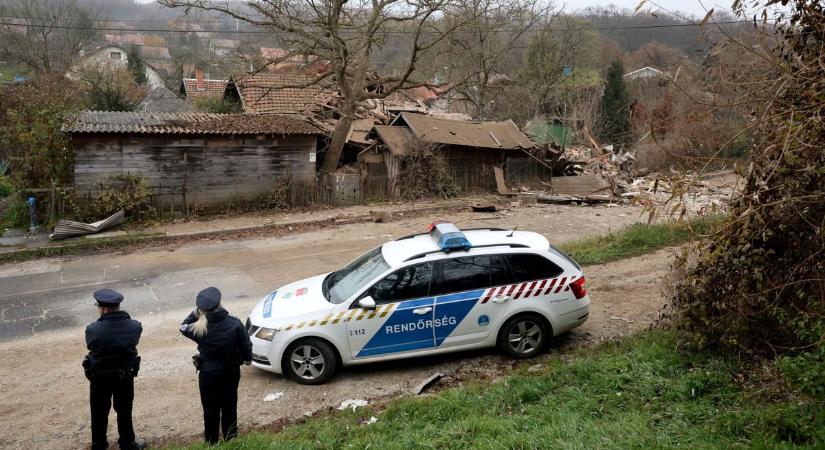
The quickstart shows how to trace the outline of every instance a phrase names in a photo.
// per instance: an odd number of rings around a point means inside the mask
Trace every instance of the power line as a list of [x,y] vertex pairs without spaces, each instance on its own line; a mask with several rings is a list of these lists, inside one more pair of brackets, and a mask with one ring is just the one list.
[[[246,34],[289,35],[294,33],[283,31],[245,30],[230,31],[226,30],[197,30],[155,29],[148,28],[142,29],[131,29],[107,27],[90,27],[63,25],[50,25],[9,23],[4,20],[0,24],[7,27],[17,27],[96,31],[123,32],[170,33],[195,33],[200,32],[218,34]],[[738,20],[734,21],[711,22],[703,24],[699,23],[666,24],[656,25],[606,26],[565,28],[548,28],[528,29],[526,33],[545,32],[588,31],[605,31],[651,29],[663,29],[697,27],[708,25],[752,24],[751,20]],[[416,31],[394,30],[389,30],[384,32],[388,34],[416,34]],[[519,29],[488,30],[492,33],[514,33],[524,31]],[[424,31],[420,34],[439,34],[435,31]]]

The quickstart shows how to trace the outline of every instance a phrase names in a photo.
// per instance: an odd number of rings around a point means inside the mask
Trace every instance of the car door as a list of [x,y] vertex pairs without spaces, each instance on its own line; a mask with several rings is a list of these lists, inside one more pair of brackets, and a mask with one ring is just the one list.
[[366,310],[358,307],[356,299],[347,316],[347,333],[352,359],[359,359],[426,350],[434,347],[433,320],[434,300],[429,294],[433,276],[433,264],[429,262],[408,266],[397,270],[375,283],[358,298],[372,297],[376,304],[375,310]]
[[505,286],[510,283],[511,276],[504,257],[500,255],[479,255],[447,259],[438,261],[436,281],[430,293],[435,296],[435,306],[434,323],[436,347],[447,347],[474,344],[482,341],[488,337],[498,317],[506,311],[508,297],[504,295],[494,295],[498,286]]

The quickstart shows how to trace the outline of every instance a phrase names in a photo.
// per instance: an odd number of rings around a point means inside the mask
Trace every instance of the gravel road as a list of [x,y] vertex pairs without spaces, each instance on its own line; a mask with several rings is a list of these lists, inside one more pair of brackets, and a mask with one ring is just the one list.
[[[83,327],[96,318],[90,291],[103,286],[117,289],[127,295],[123,307],[144,324],[144,336],[139,347],[144,363],[136,383],[135,422],[138,435],[154,443],[172,437],[197,436],[201,430],[201,414],[195,374],[189,362],[195,346],[177,333],[177,325],[192,307],[195,292],[211,284],[223,290],[225,307],[242,318],[264,293],[287,282],[336,268],[380,242],[424,229],[436,217],[401,220],[385,224],[358,224],[276,238],[239,240],[215,239],[171,247],[73,258],[45,259],[0,267],[0,389],[5,394],[0,400],[0,448],[82,448],[89,440],[88,384],[79,365],[84,354]],[[245,366],[238,398],[241,429],[297,417],[340,404],[350,398],[377,400],[404,394],[437,369],[448,375],[446,382],[457,383],[482,377],[494,377],[512,367],[513,363],[489,350],[365,366],[344,370],[328,384],[317,387],[302,386]],[[664,251],[641,257],[585,268],[593,304],[591,318],[584,326],[560,339],[549,351],[560,351],[605,339],[610,339],[644,328],[656,318],[661,307],[660,279],[668,265],[669,252]],[[600,234],[639,220],[639,210],[625,207],[579,207],[535,205],[492,214],[459,213],[440,218],[452,220],[462,227],[496,226],[535,230],[557,243],[585,236]],[[283,392],[282,398],[271,402],[262,401],[267,394]],[[114,427],[110,426],[110,440],[115,441]]]

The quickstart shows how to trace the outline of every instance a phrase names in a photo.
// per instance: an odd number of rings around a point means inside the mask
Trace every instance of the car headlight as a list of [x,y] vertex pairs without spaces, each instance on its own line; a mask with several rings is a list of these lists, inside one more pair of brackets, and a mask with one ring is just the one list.
[[277,331],[276,329],[261,327],[258,331],[256,335],[257,338],[269,341],[272,341]]

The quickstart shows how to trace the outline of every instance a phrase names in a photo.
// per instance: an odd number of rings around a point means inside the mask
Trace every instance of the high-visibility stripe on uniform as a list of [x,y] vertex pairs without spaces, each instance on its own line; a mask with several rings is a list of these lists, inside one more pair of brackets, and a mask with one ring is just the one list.
[[555,292],[553,293],[559,293],[565,286],[565,282],[567,278],[568,277],[562,277],[562,278]]

